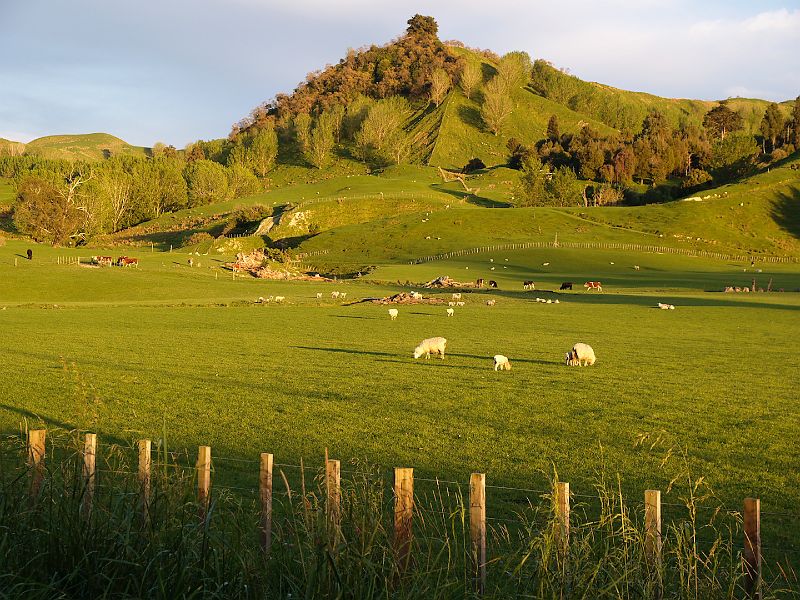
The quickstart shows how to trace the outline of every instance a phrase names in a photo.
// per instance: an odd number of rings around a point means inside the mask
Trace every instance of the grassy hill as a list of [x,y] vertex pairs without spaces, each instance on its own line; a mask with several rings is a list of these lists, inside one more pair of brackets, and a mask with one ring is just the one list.
[[25,150],[26,154],[34,154],[53,159],[91,160],[98,160],[117,155],[144,156],[149,152],[147,148],[131,145],[117,137],[106,133],[94,133],[90,134],[77,134],[48,136],[35,139],[26,145]]
[[[650,110],[656,109],[663,113],[673,126],[685,123],[700,125],[706,112],[717,105],[718,101],[664,98],[651,94],[624,90],[599,83],[585,81],[558,69],[544,61],[537,61],[534,70],[534,74],[530,87],[537,94],[601,121],[606,124],[617,129],[626,128],[634,132],[640,131],[644,118]],[[743,117],[745,129],[748,133],[757,133],[768,102],[760,99],[732,98],[727,105]],[[790,114],[792,102],[784,102],[779,105],[785,116]]]

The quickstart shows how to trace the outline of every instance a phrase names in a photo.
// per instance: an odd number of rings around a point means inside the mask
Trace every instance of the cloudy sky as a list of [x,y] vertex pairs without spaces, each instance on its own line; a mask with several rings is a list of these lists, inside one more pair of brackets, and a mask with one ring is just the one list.
[[432,15],[438,20],[441,40],[458,39],[467,45],[496,51],[525,50],[534,58],[544,58],[582,78],[665,96],[717,99],[733,96],[759,97],[779,101],[800,96],[800,0],[489,0],[286,0],[0,0],[0,137],[26,142],[41,135],[106,131],[140,146],[162,141],[181,147],[191,141],[226,136],[232,124],[278,92],[292,90],[306,73],[336,62],[348,49],[388,41],[404,32],[406,20],[415,13]]

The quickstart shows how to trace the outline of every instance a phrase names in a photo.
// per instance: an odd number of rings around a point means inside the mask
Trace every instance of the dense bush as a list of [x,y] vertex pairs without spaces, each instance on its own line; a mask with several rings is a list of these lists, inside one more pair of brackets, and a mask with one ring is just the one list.
[[213,242],[214,238],[212,235],[207,232],[195,232],[186,238],[181,246],[186,247],[193,246],[209,242]]

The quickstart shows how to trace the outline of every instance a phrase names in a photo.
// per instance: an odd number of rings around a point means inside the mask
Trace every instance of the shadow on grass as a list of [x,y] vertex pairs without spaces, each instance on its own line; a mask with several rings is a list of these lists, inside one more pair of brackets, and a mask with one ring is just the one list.
[[800,189],[794,188],[789,192],[780,192],[778,195],[778,202],[772,211],[772,215],[776,222],[786,231],[796,238],[800,239]]

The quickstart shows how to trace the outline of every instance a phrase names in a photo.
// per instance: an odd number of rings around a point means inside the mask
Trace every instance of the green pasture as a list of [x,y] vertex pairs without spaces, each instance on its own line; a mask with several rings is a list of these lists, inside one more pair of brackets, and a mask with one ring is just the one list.
[[[34,246],[34,261],[23,259],[26,244],[11,239],[0,251],[0,356],[3,366],[0,430],[16,433],[23,425],[97,431],[103,445],[166,436],[171,448],[186,448],[188,465],[198,444],[211,444],[216,457],[252,460],[252,464],[218,461],[214,472],[217,485],[254,485],[258,452],[273,451],[279,463],[318,465],[325,448],[340,459],[366,458],[383,467],[414,466],[419,476],[466,482],[470,471],[486,471],[489,484],[542,489],[554,467],[577,493],[589,492],[598,473],[619,474],[623,491],[638,499],[647,488],[667,489],[670,479],[688,466],[694,477],[703,476],[725,504],[736,509],[747,494],[762,497],[764,511],[789,512],[800,498],[800,480],[796,472],[798,418],[795,369],[800,299],[796,293],[723,294],[722,285],[750,285],[754,268],[732,263],[666,255],[552,249],[468,257],[420,265],[383,264],[366,279],[327,283],[272,282],[232,276],[220,268],[222,258],[194,257],[202,266],[188,267],[186,253],[141,252],[139,269],[95,268],[56,264],[56,257],[82,253]],[[466,305],[447,318],[444,305],[401,306],[398,321],[390,322],[386,306],[352,301],[397,292],[395,280],[421,282],[445,273],[457,279],[494,278],[500,289],[464,293]],[[800,289],[800,269],[795,265],[756,265],[758,285]],[[449,339],[447,359],[412,360],[412,349],[423,338],[440,335]],[[592,344],[599,360],[593,368],[564,366],[563,355],[578,340]],[[791,532],[766,517],[764,526],[774,543]],[[514,370],[495,374],[491,356],[509,355]],[[258,296],[285,295],[285,305],[255,305]],[[642,434],[661,435],[664,441],[653,448],[635,443]],[[582,291],[585,279],[602,280],[603,293]],[[548,292],[567,279],[577,283],[573,292]],[[495,491],[497,502],[519,502],[512,492]],[[677,502],[686,489],[681,483],[664,500]],[[330,299],[331,290],[347,291],[345,303]],[[536,280],[538,290],[523,292],[522,280]],[[657,301],[676,304],[674,312],[656,309]],[[559,299],[559,304],[536,303],[535,297]],[[435,291],[432,295],[448,301],[451,291]],[[684,450],[689,458],[685,465],[675,458]],[[670,448],[674,459],[660,465]]]

